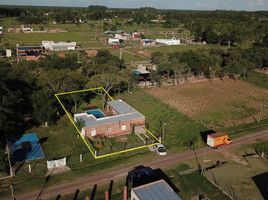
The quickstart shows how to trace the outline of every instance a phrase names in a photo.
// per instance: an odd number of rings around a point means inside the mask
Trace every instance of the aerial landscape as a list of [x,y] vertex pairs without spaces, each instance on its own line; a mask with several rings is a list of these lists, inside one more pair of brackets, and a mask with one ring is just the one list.
[[162,0],[127,0],[123,1],[113,0],[46,0],[0,0],[0,200],[183,200],[268,200],[268,2],[264,0],[238,0],[232,1],[204,0],[200,1]]

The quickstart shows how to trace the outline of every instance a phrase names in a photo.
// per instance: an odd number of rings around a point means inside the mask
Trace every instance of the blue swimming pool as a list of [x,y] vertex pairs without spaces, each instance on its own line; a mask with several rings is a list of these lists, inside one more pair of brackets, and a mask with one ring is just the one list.
[[99,109],[91,109],[93,110],[89,110],[88,109],[87,114],[91,114],[95,116],[97,118],[101,118],[105,117],[105,114]]

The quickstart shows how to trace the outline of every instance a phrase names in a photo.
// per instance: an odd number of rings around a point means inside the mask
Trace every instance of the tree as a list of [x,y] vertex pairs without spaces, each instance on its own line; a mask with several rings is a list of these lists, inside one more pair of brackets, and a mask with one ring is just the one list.
[[75,124],[79,130],[79,131],[83,130],[81,129],[86,126],[86,124],[84,120],[82,119],[77,119],[77,122],[76,120]]
[[32,100],[33,98],[33,115],[35,120],[40,123],[48,122],[50,123],[54,121],[56,117],[56,115],[58,108],[55,96],[54,96],[53,92],[52,92],[47,89],[45,89],[41,88],[33,93]]
[[8,158],[6,153],[4,152],[6,151],[0,148],[0,172],[1,172],[3,171],[8,172],[9,165],[8,164]]
[[17,136],[21,134],[23,130],[23,126],[25,122],[25,116],[31,114],[32,109],[30,96],[31,92],[31,87],[21,76],[21,74],[16,73],[8,63],[0,62],[0,105],[0,128],[1,132],[0,137],[0,148],[3,149],[6,143],[6,136]]
[[[91,88],[102,87],[109,93],[112,89],[114,89],[116,85],[120,84],[120,83],[122,80],[122,78],[119,73],[104,73],[102,74],[97,74],[91,77],[87,84],[86,85],[87,88]],[[102,92],[101,95],[102,95],[104,108],[106,107],[106,104],[108,100],[107,94]]]
[[156,72],[158,71],[152,70],[149,75],[149,77],[152,83],[153,86],[155,83],[159,85],[160,87],[161,85],[161,79],[162,79],[161,75],[158,74],[160,73]]
[[188,69],[187,64],[179,61],[177,58],[174,57],[170,59],[171,67],[172,70],[174,74],[173,75],[173,80],[174,78],[173,85],[175,85],[175,83],[175,81],[174,83],[175,80],[177,85],[180,79],[181,81],[183,73]]

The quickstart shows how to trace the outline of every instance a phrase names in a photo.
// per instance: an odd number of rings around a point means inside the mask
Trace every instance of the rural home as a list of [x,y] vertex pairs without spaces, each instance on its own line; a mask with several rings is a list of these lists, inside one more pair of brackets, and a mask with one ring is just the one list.
[[109,38],[108,41],[108,45],[120,45],[120,39],[116,38]]
[[104,32],[104,34],[113,35],[118,34],[122,34],[125,32],[121,30],[110,31],[112,30],[108,30]]
[[182,200],[174,191],[165,180],[162,179],[151,183],[132,188],[131,191],[131,200],[162,200],[166,199],[171,200]]
[[156,41],[152,39],[143,39],[141,40],[141,44],[144,48],[145,47],[155,46],[156,45]]
[[123,34],[116,34],[115,33],[114,38],[121,40],[128,40],[130,36],[130,35],[126,33],[121,33]]
[[20,58],[24,58],[29,61],[36,60],[37,60],[43,55],[44,51],[43,47],[41,46],[21,46],[17,45],[16,48],[16,52],[17,60],[18,62]]
[[85,52],[87,56],[91,58],[96,56],[98,52],[99,51],[93,49],[91,50],[86,50]]
[[131,36],[132,39],[140,39],[142,34],[144,33],[138,32],[133,32]]
[[177,39],[174,37],[170,39],[156,39],[156,43],[158,44],[162,44],[170,46],[173,45],[180,45],[180,39]]
[[119,135],[130,134],[134,130],[135,126],[145,127],[145,117],[125,102],[120,99],[118,100],[108,101],[106,111],[104,114],[100,109],[95,109],[89,110],[83,113],[78,114],[74,114],[74,121],[76,122],[80,120],[84,122],[85,126],[82,128],[81,132],[85,137],[104,136],[111,137]]
[[32,32],[33,32],[33,28],[31,27],[26,27],[23,25],[21,25],[21,31],[25,33]]
[[76,42],[62,42],[46,41],[42,41],[42,46],[46,49],[44,50],[55,51],[62,51],[75,50],[76,48]]

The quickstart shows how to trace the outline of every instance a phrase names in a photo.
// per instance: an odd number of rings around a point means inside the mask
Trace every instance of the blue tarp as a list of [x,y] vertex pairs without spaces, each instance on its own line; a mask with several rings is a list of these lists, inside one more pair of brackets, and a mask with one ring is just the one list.
[[13,164],[17,162],[28,161],[34,160],[39,158],[43,158],[45,157],[43,151],[36,133],[30,133],[23,135],[21,138],[11,145],[10,149],[11,153],[11,160]]

